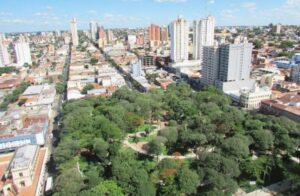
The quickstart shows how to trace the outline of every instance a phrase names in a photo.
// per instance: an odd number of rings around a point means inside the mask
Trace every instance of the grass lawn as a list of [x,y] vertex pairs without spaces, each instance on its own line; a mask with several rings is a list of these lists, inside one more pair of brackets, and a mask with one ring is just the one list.
[[148,135],[150,136],[135,138],[130,138],[128,139],[129,143],[145,142],[149,142],[155,138],[157,136],[155,135]]

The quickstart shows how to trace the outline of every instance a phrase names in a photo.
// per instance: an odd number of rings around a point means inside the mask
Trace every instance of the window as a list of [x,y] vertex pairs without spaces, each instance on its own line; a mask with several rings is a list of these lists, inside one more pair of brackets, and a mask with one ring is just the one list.
[[23,173],[21,171],[19,174],[19,177],[23,177]]
[[25,183],[26,182],[22,181],[20,183],[21,186],[25,187]]

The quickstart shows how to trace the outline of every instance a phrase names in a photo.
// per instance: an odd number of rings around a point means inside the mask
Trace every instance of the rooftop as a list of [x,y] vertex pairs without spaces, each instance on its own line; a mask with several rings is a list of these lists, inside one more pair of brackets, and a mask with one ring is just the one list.
[[21,147],[20,147],[16,150],[12,160],[10,164],[10,169],[28,168],[32,162],[33,162],[37,152],[38,152],[39,147],[36,145],[26,145]]

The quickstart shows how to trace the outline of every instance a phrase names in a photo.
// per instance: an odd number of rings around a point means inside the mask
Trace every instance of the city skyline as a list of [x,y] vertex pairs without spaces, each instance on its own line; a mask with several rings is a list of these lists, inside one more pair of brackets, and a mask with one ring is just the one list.
[[92,20],[98,22],[98,24],[107,28],[126,28],[147,27],[152,23],[160,25],[169,25],[180,13],[189,21],[190,26],[193,20],[198,20],[208,15],[213,15],[216,19],[216,26],[239,26],[266,25],[270,23],[299,24],[297,18],[299,18],[300,0],[270,0],[264,1],[252,0],[230,0],[225,2],[224,0],[207,0],[207,6],[205,6],[205,0],[111,0],[92,0],[88,2],[80,0],[59,2],[52,0],[39,1],[33,0],[21,2],[16,0],[8,1],[0,0],[1,7],[0,10],[0,32],[24,32],[37,31],[68,30],[69,22],[71,18],[76,17],[78,24],[78,29],[89,29],[89,22]]

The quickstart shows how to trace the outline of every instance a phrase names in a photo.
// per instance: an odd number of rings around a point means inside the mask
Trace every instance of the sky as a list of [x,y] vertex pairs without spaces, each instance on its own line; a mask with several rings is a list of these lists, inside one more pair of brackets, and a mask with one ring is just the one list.
[[174,20],[181,14],[191,23],[194,20],[199,20],[207,15],[211,15],[215,17],[217,26],[261,25],[267,25],[270,23],[276,23],[300,25],[300,0],[0,0],[0,32],[21,32],[40,31],[63,30],[69,29],[69,22],[74,17],[78,20],[78,29],[87,29],[91,20],[97,21],[98,23],[106,28],[121,28],[126,27],[130,28],[141,27],[145,27],[152,23],[160,25],[167,25]]

